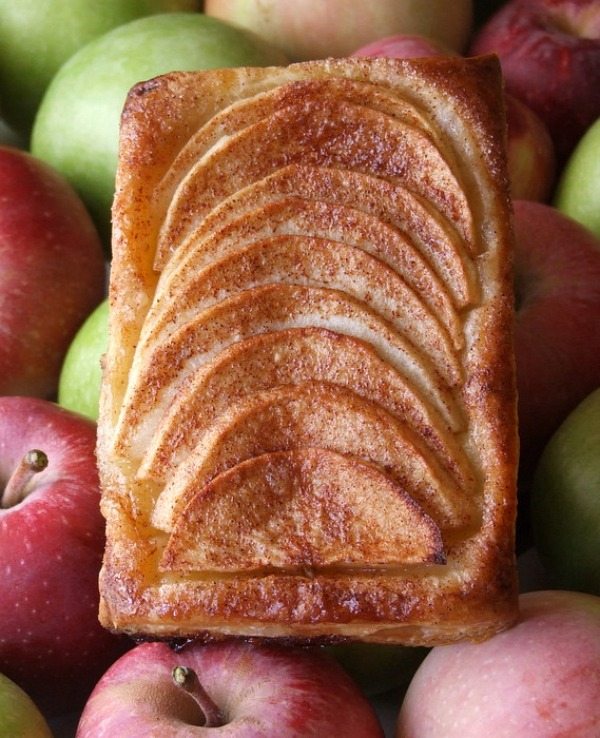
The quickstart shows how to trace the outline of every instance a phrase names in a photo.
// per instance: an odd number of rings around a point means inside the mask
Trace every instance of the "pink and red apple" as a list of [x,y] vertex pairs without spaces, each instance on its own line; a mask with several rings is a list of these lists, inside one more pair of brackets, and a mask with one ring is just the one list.
[[7,147],[0,147],[0,313],[1,317],[0,344],[0,395],[31,395],[48,398],[54,396],[63,359],[69,345],[82,322],[103,297],[105,281],[104,257],[99,236],[84,206],[69,184],[47,165],[23,151]]
[[184,738],[214,734],[236,738],[307,738],[311,736],[343,736],[347,738],[383,738],[383,732],[373,709],[356,685],[333,660],[315,652],[236,641],[222,641],[208,644],[195,643],[177,652],[162,642],[146,643],[134,648],[112,665],[96,686],[85,707],[77,731],[76,738],[146,738],[153,736]]
[[586,594],[562,591],[539,591],[520,595],[521,620],[512,628],[480,644],[465,643],[434,648],[419,668],[406,694],[398,720],[396,738],[547,738],[589,738],[600,735],[600,598]]
[[352,0],[303,0],[297,3],[286,0],[205,0],[205,13],[247,29],[281,47],[292,60],[303,60],[347,56],[360,47],[383,37],[395,34],[415,34],[428,37],[456,51],[463,49],[471,32],[473,11],[472,0],[429,0],[425,3],[415,0]]
[[497,53],[500,59],[508,91],[527,104],[545,123],[554,142],[558,161],[562,165],[584,132],[600,115],[600,3],[588,0],[510,0],[495,13],[475,36],[470,50],[472,54]]
[[577,404],[600,384],[600,239],[578,223],[547,204],[518,200],[514,204],[516,247],[515,261],[517,314],[515,343],[517,378],[519,397],[519,422],[523,465],[534,464],[551,435]]
[[96,428],[93,422],[40,398],[5,396],[0,398],[0,570],[2,577],[2,596],[0,600],[0,671],[16,682],[47,712],[64,710],[82,705],[94,684],[108,666],[129,644],[100,627],[97,616],[99,601],[97,580],[104,548],[104,524],[99,508],[99,486],[95,457]]

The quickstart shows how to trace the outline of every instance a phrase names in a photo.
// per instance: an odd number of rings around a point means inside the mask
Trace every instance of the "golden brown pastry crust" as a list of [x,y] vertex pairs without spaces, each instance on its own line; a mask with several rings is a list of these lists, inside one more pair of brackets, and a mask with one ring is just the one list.
[[[311,639],[340,638],[427,645],[487,637],[515,621],[517,603],[514,534],[517,445],[512,333],[512,238],[505,162],[502,96],[498,60],[491,59],[327,60],[274,68],[170,74],[136,86],[129,95],[122,118],[110,288],[110,337],[105,361],[97,448],[108,540],[100,579],[102,624],[111,629],[149,637],[178,638],[233,635]],[[212,535],[213,551],[197,527],[220,521],[256,489],[264,500],[280,490],[301,523],[315,525],[308,506],[293,498],[294,482],[305,500],[323,500],[324,468],[332,475],[332,501],[322,533],[351,501],[355,516],[380,478],[382,506],[371,519],[366,543],[352,541],[336,552],[329,534],[322,552],[313,527],[302,557],[298,525],[285,537],[285,515],[272,524],[283,551],[264,553],[246,524],[237,554],[230,534]],[[354,445],[366,458],[358,459],[339,445],[344,425],[338,413],[351,407],[358,437],[359,421],[397,429],[406,450],[406,473],[368,457],[379,446],[365,433]],[[255,443],[232,445],[233,468],[209,467],[217,457],[206,437],[252,436],[243,423],[254,417]],[[415,500],[420,485],[459,505],[454,518]],[[400,543],[401,531],[384,534],[386,513],[412,521],[416,535]],[[229,338],[221,324],[240,305],[248,333]],[[292,439],[300,427],[309,447],[270,448],[272,437]],[[214,389],[216,400],[203,423],[193,420]],[[271,358],[284,356],[291,366],[263,374]],[[334,420],[319,447],[312,431],[326,425],[327,411]],[[326,255],[338,238],[353,259]],[[279,477],[279,488],[255,476],[262,467]],[[365,493],[344,496],[344,480],[352,478]],[[314,349],[300,362],[292,352],[305,341]],[[313,256],[285,261],[287,245]],[[245,383],[234,372],[236,356],[250,373]],[[281,413],[270,434],[267,416]],[[287,323],[276,317],[276,307],[291,316]],[[312,484],[306,478],[309,469],[321,470]],[[350,536],[351,516],[338,529]],[[335,361],[327,359],[336,335]],[[173,491],[185,491],[187,508]],[[214,469],[205,480],[197,469]]]

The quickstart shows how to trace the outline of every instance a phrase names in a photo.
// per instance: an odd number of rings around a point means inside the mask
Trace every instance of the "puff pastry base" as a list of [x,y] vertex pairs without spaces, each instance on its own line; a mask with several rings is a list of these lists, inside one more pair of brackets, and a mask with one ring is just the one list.
[[424,645],[483,639],[513,623],[518,612],[514,547],[517,445],[512,325],[512,231],[505,159],[501,77],[495,57],[470,59],[348,59],[307,62],[283,68],[246,68],[166,75],[133,87],[123,111],[113,226],[109,343],[104,365],[97,449],[108,538],[100,580],[100,620],[108,629],[151,638],[217,638],[233,636],[321,640],[342,639]]

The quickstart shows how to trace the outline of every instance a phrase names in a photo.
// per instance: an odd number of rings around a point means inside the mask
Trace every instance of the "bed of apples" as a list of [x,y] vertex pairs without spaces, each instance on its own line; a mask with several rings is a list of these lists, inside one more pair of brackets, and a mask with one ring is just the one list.
[[[0,509],[0,619],[0,736],[50,736],[39,707],[58,735],[71,736],[93,686],[77,735],[82,737],[151,735],[147,716],[162,715],[158,735],[197,736],[227,721],[230,735],[279,736],[382,736],[383,727],[356,684],[371,695],[391,686],[391,721],[383,721],[386,734],[409,738],[495,735],[540,738],[568,734],[594,737],[600,733],[600,199],[600,6],[599,0],[427,1],[401,0],[373,2],[256,0],[206,0],[203,14],[195,0],[109,1],[103,3],[0,0],[0,108],[8,123],[1,124],[0,175]],[[403,648],[340,646],[326,654],[244,644],[190,647],[176,654],[164,646],[135,644],[104,631],[97,623],[97,575],[104,542],[94,450],[99,361],[106,338],[105,272],[109,262],[109,211],[116,160],[118,117],[126,91],[135,82],[170,70],[273,63],[351,53],[397,56],[490,52],[499,52],[507,84],[508,154],[516,227],[516,346],[522,455],[520,482],[519,545],[524,591],[520,624],[483,644],[445,647],[429,652]],[[331,657],[331,653],[352,674],[351,681]],[[137,718],[124,723],[133,705]]]

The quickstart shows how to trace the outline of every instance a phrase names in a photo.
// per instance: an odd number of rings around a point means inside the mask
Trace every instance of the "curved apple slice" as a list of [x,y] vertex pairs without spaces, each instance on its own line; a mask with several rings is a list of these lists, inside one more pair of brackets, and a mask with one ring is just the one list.
[[[285,236],[296,238],[302,236],[330,240],[334,249],[341,248],[340,243],[355,247],[374,257],[397,274],[402,293],[407,295],[409,303],[419,300],[430,317],[438,324],[434,331],[444,329],[449,333],[455,350],[465,345],[461,322],[448,294],[435,274],[410,241],[396,229],[359,210],[292,196],[269,198],[259,206],[248,211],[242,208],[239,216],[229,223],[194,242],[194,248],[187,248],[185,258],[179,258],[179,250],[159,279],[156,296],[145,319],[141,339],[158,323],[164,324],[171,300],[161,299],[165,295],[177,295],[180,291],[187,290],[198,273],[210,264],[258,241]],[[170,331],[176,326],[170,321]]]
[[152,514],[152,523],[159,529],[171,531],[180,513],[194,496],[217,475],[245,460],[269,452],[311,446],[317,446],[372,462],[388,473],[435,521],[442,531],[463,531],[478,522],[478,505],[475,499],[457,485],[418,436],[403,423],[378,405],[369,401],[344,387],[327,383],[308,382],[297,385],[278,387],[252,395],[231,406],[226,413],[222,414],[201,439],[186,462],[178,467],[158,496]]
[[243,98],[236,100],[214,114],[192,135],[181,149],[162,178],[155,192],[157,199],[170,199],[181,181],[201,158],[223,138],[229,136],[274,114],[278,110],[291,104],[307,94],[326,96],[364,105],[399,118],[408,124],[434,134],[430,121],[414,101],[409,102],[369,82],[358,81],[347,78],[326,76],[305,78],[305,73],[289,67],[278,77],[276,72],[269,80],[269,90],[248,84]]
[[254,336],[228,347],[210,362],[193,373],[161,419],[145,453],[137,473],[137,478],[164,484],[177,467],[184,461],[213,423],[233,404],[250,395],[276,386],[296,384],[312,380],[340,385],[381,406],[404,423],[421,437],[459,486],[468,491],[474,489],[475,481],[472,465],[461,445],[436,411],[390,365],[380,359],[369,345],[358,339],[315,328],[300,328]]
[[346,102],[307,97],[222,140],[197,162],[180,184],[175,192],[159,235],[158,253],[171,253],[190,231],[216,204],[243,187],[291,163],[341,167],[401,182],[430,201],[453,222],[460,221],[464,211],[470,212],[461,186],[430,136],[385,114]]
[[443,542],[438,526],[397,483],[372,464],[320,448],[303,448],[290,451],[270,453],[249,459],[222,473],[194,495],[178,516],[161,559],[160,569],[168,571],[188,571],[248,573],[263,569],[349,568],[445,562]]
[[[430,294],[440,314],[449,315],[448,299],[460,309],[476,303],[479,298],[478,278],[471,258],[453,225],[425,200],[399,183],[386,181],[372,175],[327,167],[314,167],[292,164],[242,188],[215,206],[190,233],[177,249],[166,266],[163,275],[176,270],[205,239],[212,237],[237,223],[242,226],[246,218],[260,217],[260,210],[277,198],[292,196],[320,204],[329,222],[329,228],[340,228],[348,216],[344,208],[351,208],[351,219],[358,210],[370,219],[359,221],[360,228],[365,228],[369,238],[377,238],[378,229],[384,229],[380,238],[390,238],[385,254],[390,263],[408,280],[411,276],[417,290]],[[438,279],[443,285],[440,291]]]
[[291,284],[336,289],[351,295],[367,305],[386,320],[433,363],[444,380],[452,388],[462,381],[462,368],[448,333],[419,297],[398,274],[378,259],[355,247],[327,239],[288,235],[282,235],[258,241],[231,251],[220,257],[213,253],[203,267],[193,259],[177,272],[180,278],[171,280],[167,286],[157,289],[156,301],[164,306],[162,318],[154,323],[151,332],[160,343],[179,328],[192,320],[197,313],[239,292],[268,284]]
[[464,427],[464,417],[451,389],[444,382],[433,365],[385,321],[364,304],[347,294],[336,290],[292,285],[275,284],[243,291],[201,312],[162,343],[150,336],[145,346],[138,345],[129,375],[129,383],[112,440],[113,448],[118,456],[124,453],[140,460],[161,418],[165,414],[177,391],[186,382],[193,371],[231,344],[253,335],[291,328],[312,326],[326,328],[342,334],[355,336],[368,342],[383,359],[391,363],[422,396],[426,396],[454,431]]
[[[294,76],[294,70],[287,70],[286,79],[272,79],[275,88],[253,94],[248,90],[250,96],[232,103],[209,119],[188,141],[178,154],[155,190],[155,198],[166,208],[177,188],[198,162],[225,139],[276,114],[289,106],[304,105],[307,99],[349,103],[381,113],[426,134],[433,142],[457,173],[460,169],[456,161],[456,153],[449,144],[450,140],[444,131],[437,131],[415,100],[408,101],[397,95],[370,83],[336,77],[316,79],[289,79]],[[475,237],[472,214],[464,197],[461,211],[455,211],[458,227],[471,249],[475,250]],[[160,238],[155,266],[161,270],[168,260],[169,252],[167,241]]]

